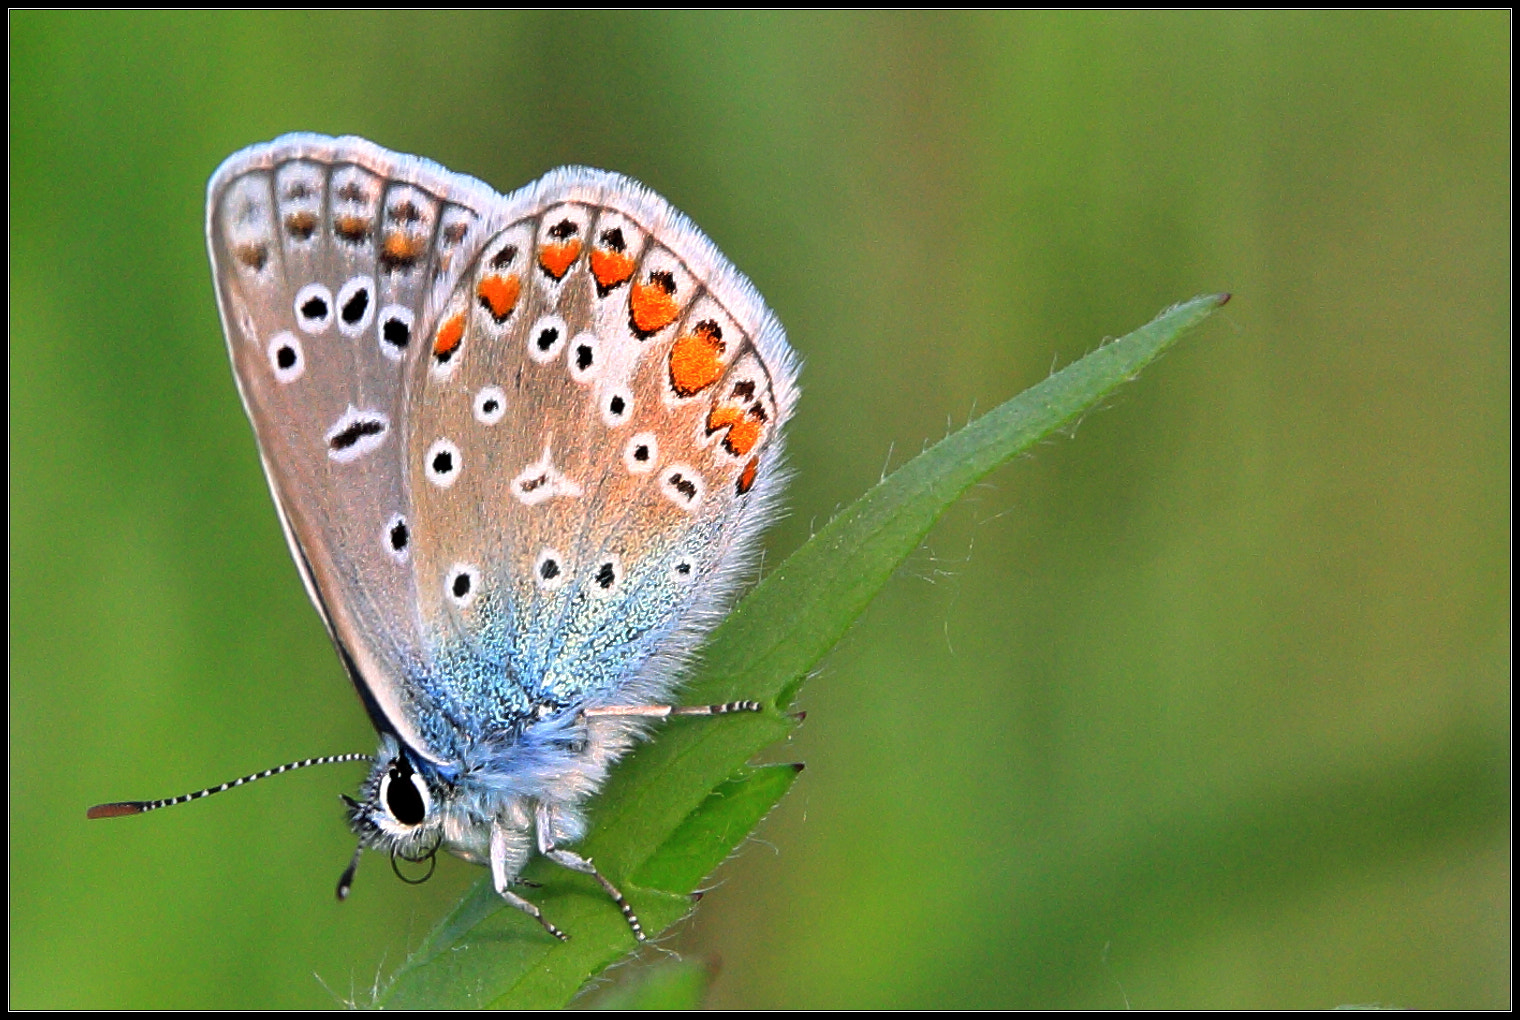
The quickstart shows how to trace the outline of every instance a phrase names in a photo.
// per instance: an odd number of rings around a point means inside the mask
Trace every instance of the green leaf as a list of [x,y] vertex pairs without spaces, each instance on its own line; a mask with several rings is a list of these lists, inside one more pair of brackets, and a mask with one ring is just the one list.
[[[374,1004],[387,1009],[558,1008],[569,1002],[588,979],[635,947],[627,924],[599,886],[585,876],[569,873],[539,858],[526,871],[525,877],[542,888],[525,890],[561,928],[573,934],[569,942],[558,943],[531,918],[502,904],[487,875],[477,882],[420,951],[412,956],[399,970]],[[625,881],[621,887],[647,929],[658,933],[691,910],[691,897],[635,887]]]
[[[791,784],[793,767],[747,768],[750,758],[787,735],[796,723],[785,713],[803,682],[954,500],[993,469],[1078,418],[1229,299],[1215,294],[1179,304],[1149,324],[1087,355],[915,457],[839,514],[756,587],[718,627],[704,647],[701,666],[683,698],[694,705],[746,698],[767,702],[765,713],[672,720],[657,737],[622,762],[592,806],[592,831],[579,849],[621,887],[649,933],[659,933],[690,910],[689,892],[738,845]],[[523,877],[543,885],[529,894],[572,940],[560,944],[519,911],[504,909],[484,878],[398,971],[376,1003],[387,1008],[560,1007],[569,1002],[586,981],[637,945],[619,913],[594,881],[538,860],[531,864]]]
[[640,886],[674,892],[684,892],[696,888],[759,823],[788,790],[803,766],[798,763],[749,769],[719,785],[639,869],[634,881]]
[[[488,877],[480,880],[411,956],[380,1001],[388,1008],[465,1008],[488,1005],[510,996],[513,1005],[560,1005],[577,991],[585,978],[627,951],[628,929],[620,916],[603,909],[610,905],[602,891],[554,867],[534,862],[549,884],[534,898],[554,904],[556,921],[573,927],[578,937],[569,945],[590,952],[592,963],[565,969],[574,983],[565,984],[559,971],[539,971],[543,951],[558,948],[534,921],[513,910],[505,910]],[[691,904],[688,894],[747,836],[790,787],[802,766],[789,764],[745,769],[712,790],[702,804],[683,821],[624,889],[646,927],[657,932],[684,914]],[[590,926],[606,927],[610,919],[612,938],[598,942],[583,938]],[[556,896],[561,887],[576,899],[562,908]]]
[[695,1010],[701,1008],[702,1002],[713,975],[713,965],[703,960],[681,960],[647,968],[625,984],[597,997],[589,1006],[596,1010]]

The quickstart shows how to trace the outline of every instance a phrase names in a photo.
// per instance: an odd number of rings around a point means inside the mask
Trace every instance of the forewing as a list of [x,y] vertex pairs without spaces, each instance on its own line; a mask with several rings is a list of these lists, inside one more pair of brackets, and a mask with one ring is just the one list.
[[421,337],[431,335],[438,308],[491,233],[500,198],[486,186],[421,160],[389,153],[361,140],[292,135],[238,153],[221,166],[208,185],[207,234],[219,305],[236,377],[291,550],[307,586],[378,728],[391,730],[424,754],[436,754],[417,722],[436,716],[428,691],[410,680],[428,667],[419,625],[411,545],[414,528],[404,442],[409,364],[427,360]]

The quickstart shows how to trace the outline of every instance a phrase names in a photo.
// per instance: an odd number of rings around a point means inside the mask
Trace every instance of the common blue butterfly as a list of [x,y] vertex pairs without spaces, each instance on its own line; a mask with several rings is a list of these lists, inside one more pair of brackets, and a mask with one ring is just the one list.
[[[390,152],[359,138],[292,134],[232,155],[208,184],[207,239],[221,316],[234,371],[296,568],[381,739],[372,770],[348,812],[361,844],[338,886],[345,897],[363,848],[420,861],[443,849],[490,867],[497,892],[560,939],[566,936],[510,886],[534,851],[599,880],[642,940],[638,919],[615,886],[569,846],[586,833],[585,802],[654,718],[763,710],[756,701],[682,708],[670,705],[683,668],[704,634],[720,619],[753,561],[783,484],[781,432],[797,401],[795,354],[757,291],[689,220],[639,183],[606,171],[564,167],[509,195],[423,159]],[[136,813],[240,785],[249,778],[183,798],[98,806],[91,817]],[[368,756],[348,755],[297,763],[287,768]]]

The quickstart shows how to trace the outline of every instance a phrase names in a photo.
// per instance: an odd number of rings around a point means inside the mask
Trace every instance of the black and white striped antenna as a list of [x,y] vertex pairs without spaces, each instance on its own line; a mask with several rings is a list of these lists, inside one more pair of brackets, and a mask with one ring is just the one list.
[[88,809],[87,817],[91,819],[117,817],[142,813],[199,799],[272,776],[316,765],[344,763],[363,760],[373,762],[374,758],[371,754],[352,753],[304,759],[272,768],[195,792],[171,798],[158,800],[116,802],[97,805]]

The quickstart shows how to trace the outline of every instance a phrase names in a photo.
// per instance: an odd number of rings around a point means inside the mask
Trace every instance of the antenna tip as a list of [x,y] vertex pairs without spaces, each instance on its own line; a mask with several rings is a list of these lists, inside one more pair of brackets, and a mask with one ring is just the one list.
[[356,850],[352,859],[341,875],[336,890],[336,897],[340,903],[346,900],[351,889],[357,867],[363,848],[362,844]]
[[88,809],[87,818],[91,819],[117,817],[141,813],[147,809],[145,802],[118,802],[96,805]]

